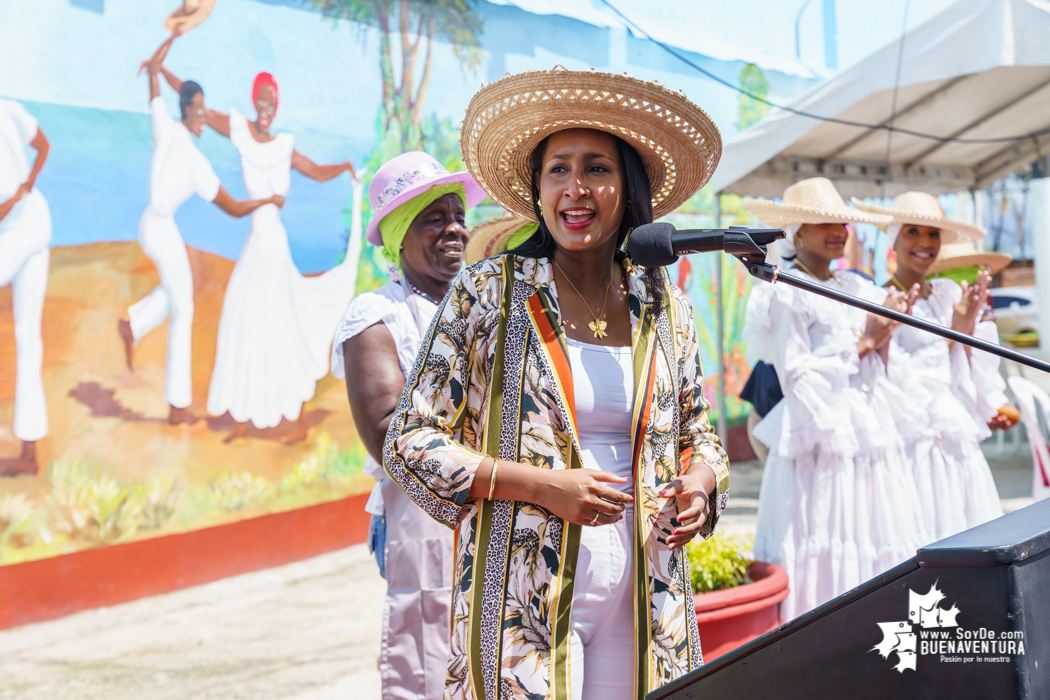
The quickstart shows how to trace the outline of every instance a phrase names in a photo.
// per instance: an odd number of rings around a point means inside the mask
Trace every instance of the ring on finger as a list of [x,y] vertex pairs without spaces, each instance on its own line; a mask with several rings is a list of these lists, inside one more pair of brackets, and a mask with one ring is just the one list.
[[596,525],[597,520],[600,515],[600,511],[596,511],[594,518],[590,521],[590,525],[594,526],[595,525]]

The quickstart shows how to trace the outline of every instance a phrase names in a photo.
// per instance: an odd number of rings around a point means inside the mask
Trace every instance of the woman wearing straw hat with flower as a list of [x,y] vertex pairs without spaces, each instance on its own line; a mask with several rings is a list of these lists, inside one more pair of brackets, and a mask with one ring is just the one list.
[[453,545],[452,533],[414,504],[396,483],[384,478],[380,464],[384,437],[420,345],[453,279],[459,273],[468,236],[464,223],[466,209],[479,203],[485,195],[467,172],[450,173],[425,152],[406,152],[380,166],[369,185],[369,198],[375,215],[366,232],[368,241],[380,247],[390,266],[391,282],[354,299],[335,334],[331,364],[333,375],[346,379],[348,396],[357,430],[368,452],[365,473],[377,481],[365,509],[373,516],[369,544],[387,581],[380,665],[383,700],[426,698],[431,700],[442,697],[448,658]]
[[[1003,515],[994,480],[978,443],[990,434],[988,423],[1001,424],[1000,409],[1008,404],[997,357],[950,342],[922,330],[906,327],[898,330],[891,344],[890,379],[900,390],[902,398],[893,402],[907,458],[931,541],[942,539]],[[942,278],[925,281],[944,246],[979,240],[986,233],[976,226],[946,217],[934,196],[920,192],[908,192],[896,197],[891,208],[876,207],[854,200],[856,206],[871,213],[893,217],[884,225],[897,260],[897,268],[886,287],[903,291],[917,285],[921,291],[911,313],[916,317],[997,342],[995,322],[978,320],[987,305],[990,274],[979,270],[973,284]]]
[[516,249],[468,267],[454,284],[424,342],[387,435],[383,466],[418,505],[456,532],[452,638],[445,698],[636,699],[703,663],[683,546],[695,536],[709,536],[726,504],[728,461],[708,421],[695,323],[689,301],[659,270],[634,268],[620,250],[630,230],[680,206],[710,178],[721,151],[720,135],[708,116],[679,93],[623,75],[555,69],[509,76],[481,88],[468,106],[461,145],[468,171],[499,205],[538,224],[536,232]]
[[[899,440],[885,400],[885,358],[895,325],[885,319],[780,283],[756,287],[749,298],[743,335],[750,353],[775,367],[785,397],[756,425],[754,433],[769,449],[760,490],[755,558],[780,564],[789,574],[791,589],[781,608],[782,619],[789,620],[822,604],[914,555],[925,539],[918,525],[918,504],[903,461]],[[845,292],[906,311],[910,298],[898,292],[887,294],[856,273],[831,271],[830,264],[842,256],[849,233],[846,223],[883,223],[889,218],[848,207],[828,179],[812,178],[788,187],[780,204],[766,200],[745,200],[744,205],[767,225],[785,228],[784,258],[793,262],[791,272]]]

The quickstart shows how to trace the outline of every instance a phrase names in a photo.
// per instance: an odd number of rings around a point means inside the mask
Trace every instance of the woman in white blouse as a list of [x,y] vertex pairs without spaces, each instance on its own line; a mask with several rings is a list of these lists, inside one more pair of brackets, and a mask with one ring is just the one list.
[[[912,556],[925,539],[918,518],[918,503],[902,457],[901,446],[886,400],[885,360],[895,325],[882,318],[783,284],[756,286],[749,299],[743,335],[751,355],[775,366],[785,397],[755,426],[754,435],[770,448],[760,490],[755,556],[785,567],[790,579],[790,593],[781,606],[782,619],[787,621],[822,604]],[[867,279],[849,271],[833,272],[831,263],[842,256],[849,235],[847,222],[881,223],[888,219],[847,207],[830,181],[814,177],[786,189],[782,204],[752,199],[744,204],[767,225],[785,228],[788,235],[784,257],[792,263],[787,272],[904,311],[915,297],[893,292],[886,294]]]
[[[897,331],[891,344],[890,379],[900,390],[901,398],[894,402],[899,430],[905,444],[907,461],[922,505],[925,528],[935,541],[998,517],[1003,513],[991,471],[978,443],[990,435],[989,424],[1002,424],[998,409],[1008,405],[998,358],[908,326]],[[886,228],[898,265],[886,289],[907,289],[918,284],[920,291],[912,312],[916,317],[997,343],[995,322],[979,320],[987,306],[990,276],[986,270],[977,273],[974,285],[945,278],[925,280],[943,245],[980,239],[985,232],[972,224],[946,218],[935,196],[920,192],[907,192],[897,197],[890,210],[854,202],[865,211],[892,216],[892,222]]]

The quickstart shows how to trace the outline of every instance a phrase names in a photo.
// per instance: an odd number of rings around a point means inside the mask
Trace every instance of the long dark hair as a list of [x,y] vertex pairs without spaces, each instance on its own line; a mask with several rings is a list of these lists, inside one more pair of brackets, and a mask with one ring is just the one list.
[[[650,184],[641,158],[633,147],[618,137],[614,136],[623,168],[627,206],[618,231],[617,242],[618,249],[622,247],[630,231],[639,226],[653,221]],[[555,249],[555,240],[541,216],[539,184],[548,137],[539,143],[532,153],[531,162],[532,177],[531,194],[533,209],[539,222],[539,229],[519,247],[507,252],[524,257],[550,257]],[[662,269],[657,267],[645,267],[645,279],[647,290],[657,309],[662,308],[664,300],[664,279]]]

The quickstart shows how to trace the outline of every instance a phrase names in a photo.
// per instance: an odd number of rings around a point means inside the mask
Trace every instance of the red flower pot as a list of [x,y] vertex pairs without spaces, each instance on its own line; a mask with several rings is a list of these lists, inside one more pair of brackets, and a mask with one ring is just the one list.
[[789,590],[787,574],[779,565],[762,562],[755,562],[747,570],[752,582],[734,588],[693,595],[704,661],[708,662],[780,626],[779,604],[787,595]]

